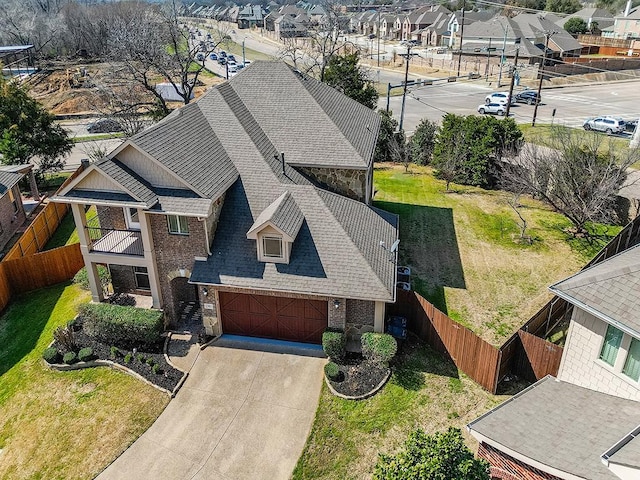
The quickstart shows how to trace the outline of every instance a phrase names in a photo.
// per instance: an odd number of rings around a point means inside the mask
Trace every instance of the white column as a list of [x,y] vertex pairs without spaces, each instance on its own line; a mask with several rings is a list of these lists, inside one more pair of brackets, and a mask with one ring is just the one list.
[[385,310],[386,306],[385,302],[375,301],[374,327],[374,331],[380,333],[384,333],[384,328]]
[[146,213],[139,209],[138,213],[141,235],[143,243],[144,256],[146,263],[152,299],[153,307],[158,309],[162,308],[162,300],[157,269],[153,240],[151,232],[149,217]]
[[99,277],[97,269],[97,264],[91,262],[89,258],[89,252],[91,244],[87,229],[86,217],[83,204],[71,204],[75,224],[79,239],[81,251],[87,272],[89,285],[92,295],[93,302],[99,302],[103,301],[104,297],[102,286]]

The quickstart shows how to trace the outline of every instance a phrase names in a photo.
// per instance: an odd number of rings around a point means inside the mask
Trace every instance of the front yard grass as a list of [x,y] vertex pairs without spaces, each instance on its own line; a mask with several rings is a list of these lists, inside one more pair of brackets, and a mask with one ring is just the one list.
[[393,374],[386,386],[372,398],[361,401],[349,401],[333,396],[324,384],[314,424],[303,453],[299,460],[293,475],[293,480],[320,479],[327,480],[370,479],[379,453],[393,453],[402,445],[410,431],[416,427],[422,427],[429,433],[444,430],[449,426],[456,426],[463,430],[467,444],[474,450],[477,446],[474,440],[466,434],[464,426],[478,416],[506,399],[505,395],[495,396],[485,391],[466,376],[458,372],[455,366],[429,347],[412,340],[410,346],[406,345],[392,364]]
[[[552,297],[547,289],[549,285],[578,271],[602,247],[601,243],[591,245],[584,241],[573,239],[564,231],[571,223],[563,216],[550,210],[545,204],[526,197],[521,197],[521,210],[529,225],[527,235],[532,237],[531,245],[519,241],[518,216],[507,204],[508,193],[500,191],[491,191],[469,186],[453,185],[451,193],[446,193],[444,182],[435,179],[431,168],[412,165],[408,174],[402,166],[377,166],[374,174],[376,206],[400,215],[400,262],[412,267],[413,288],[455,320],[466,326],[497,347]],[[621,227],[603,227],[603,231],[611,236],[617,234]]]
[[74,285],[62,284],[23,295],[15,300],[0,319],[0,420],[0,478],[13,480],[31,478],[72,479],[92,479],[122,452],[150,426],[168,403],[168,397],[159,391],[123,373],[105,367],[68,372],[58,372],[47,369],[41,358],[42,352],[52,340],[53,330],[73,318],[77,305],[90,299],[88,294]]

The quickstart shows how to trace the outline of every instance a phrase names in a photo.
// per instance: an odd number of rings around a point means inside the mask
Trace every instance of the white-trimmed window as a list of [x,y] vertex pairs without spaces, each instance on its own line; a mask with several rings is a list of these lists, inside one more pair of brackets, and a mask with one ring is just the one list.
[[281,237],[270,235],[266,235],[262,237],[263,257],[282,259],[284,255],[283,252],[283,241]]
[[176,215],[167,215],[169,233],[174,234],[185,235],[189,235],[189,226],[188,217]]
[[623,332],[617,328],[609,324],[608,326],[604,341],[599,358],[610,366],[615,366],[617,356],[619,351],[623,336]]
[[632,338],[630,342],[629,348],[624,366],[621,372],[633,380],[640,381],[640,339]]
[[134,266],[134,272],[136,287],[141,290],[150,290],[150,284],[149,280],[148,271],[146,267]]
[[140,230],[141,228],[140,226],[139,213],[137,208],[124,208],[126,224],[128,229],[133,230]]

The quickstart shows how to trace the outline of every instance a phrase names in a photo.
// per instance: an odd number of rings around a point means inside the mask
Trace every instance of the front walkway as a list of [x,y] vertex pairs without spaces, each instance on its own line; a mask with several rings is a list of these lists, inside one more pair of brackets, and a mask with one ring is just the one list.
[[293,344],[228,340],[223,337],[200,352],[183,387],[152,426],[139,439],[99,476],[98,480],[134,479],[139,480],[192,480],[288,479],[291,475],[313,423],[321,389],[325,359],[317,357],[319,350],[300,350],[290,353]]

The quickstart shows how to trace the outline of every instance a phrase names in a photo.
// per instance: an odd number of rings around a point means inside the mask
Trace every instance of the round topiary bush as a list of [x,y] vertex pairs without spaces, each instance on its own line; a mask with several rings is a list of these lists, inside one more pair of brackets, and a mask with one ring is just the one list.
[[81,349],[78,353],[78,360],[82,362],[84,362],[92,360],[94,356],[93,355],[93,351],[91,347],[86,347]]
[[397,342],[395,338],[389,334],[368,332],[362,335],[361,339],[362,353],[365,359],[380,366],[387,366],[389,361],[394,357],[397,351]]
[[342,377],[342,373],[339,368],[337,364],[333,362],[328,362],[324,368],[325,374],[330,380],[335,381],[339,381]]
[[332,360],[340,361],[344,358],[346,346],[346,337],[344,333],[345,332],[328,330],[323,333],[322,342],[323,349],[326,355]]
[[77,356],[75,352],[68,352],[64,354],[63,358],[63,362],[68,365],[69,365],[73,364],[77,362]]
[[60,355],[58,351],[55,347],[50,347],[46,349],[45,349],[43,353],[43,358],[47,363],[52,364],[59,363]]

